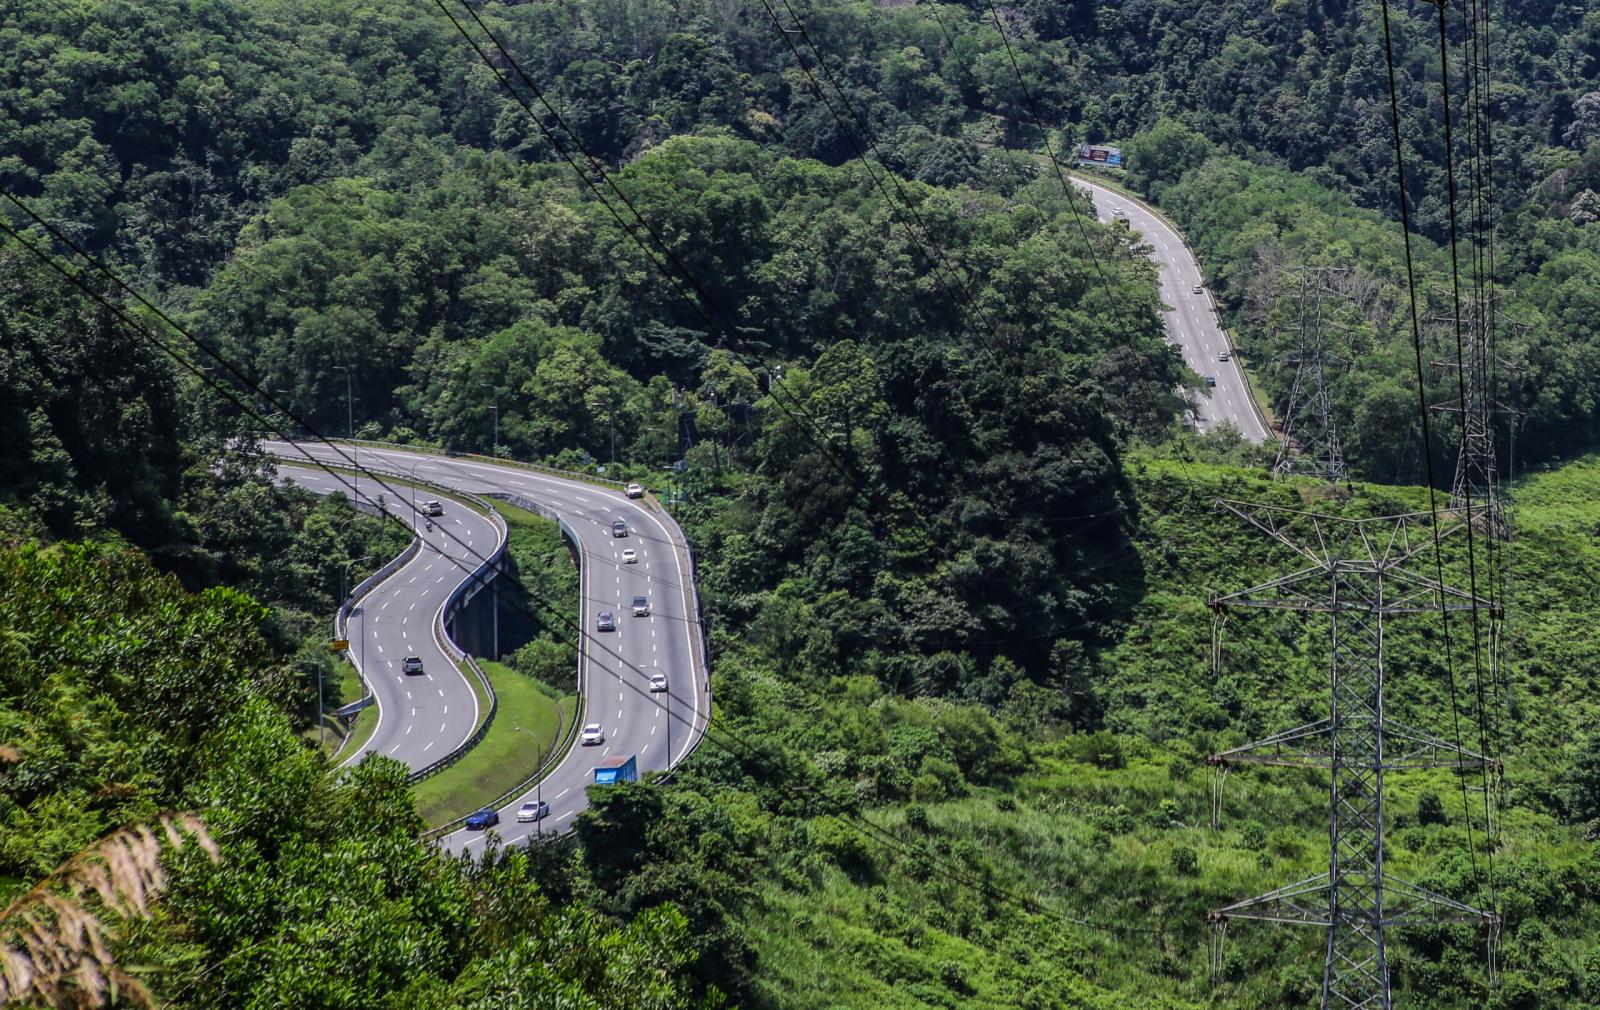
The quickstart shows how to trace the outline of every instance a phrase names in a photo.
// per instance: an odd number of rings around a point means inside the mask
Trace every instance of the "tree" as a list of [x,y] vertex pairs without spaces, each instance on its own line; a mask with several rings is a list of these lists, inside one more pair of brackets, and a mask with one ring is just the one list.
[[1159,203],[1167,186],[1178,181],[1185,172],[1200,165],[1215,152],[1215,145],[1200,133],[1172,119],[1162,119],[1124,144],[1123,156],[1130,184]]

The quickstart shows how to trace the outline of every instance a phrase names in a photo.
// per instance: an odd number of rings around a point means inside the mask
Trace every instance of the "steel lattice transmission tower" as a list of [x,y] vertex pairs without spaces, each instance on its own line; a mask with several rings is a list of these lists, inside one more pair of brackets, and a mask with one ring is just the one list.
[[1431,325],[1462,333],[1463,358],[1433,362],[1454,375],[1457,396],[1431,406],[1434,410],[1459,417],[1460,433],[1456,465],[1451,487],[1451,508],[1473,509],[1475,528],[1505,540],[1510,534],[1499,489],[1500,480],[1496,452],[1495,413],[1517,413],[1496,399],[1495,382],[1499,367],[1512,367],[1494,355],[1492,326],[1505,324],[1486,295],[1469,299],[1461,314],[1436,316],[1428,321]]
[[1282,435],[1273,469],[1274,473],[1283,476],[1310,476],[1333,482],[1344,481],[1347,471],[1335,424],[1326,381],[1324,298],[1329,292],[1325,282],[1326,270],[1299,268],[1297,351],[1293,358],[1296,370],[1283,416]]
[[1392,719],[1385,709],[1384,625],[1392,617],[1466,611],[1490,604],[1411,569],[1411,561],[1440,537],[1463,527],[1456,510],[1351,520],[1294,509],[1220,499],[1220,506],[1305,559],[1307,565],[1290,574],[1210,601],[1219,616],[1234,608],[1267,608],[1328,615],[1331,653],[1329,716],[1213,756],[1213,820],[1220,814],[1223,781],[1230,766],[1248,764],[1330,769],[1329,871],[1208,913],[1218,933],[1213,955],[1220,955],[1220,936],[1230,920],[1256,920],[1317,926],[1326,930],[1321,1008],[1392,1008],[1386,935],[1390,927],[1423,920],[1472,922],[1489,926],[1491,958],[1498,921],[1495,916],[1392,876],[1385,868],[1385,776],[1394,771],[1440,767],[1477,770],[1495,764],[1486,757]]

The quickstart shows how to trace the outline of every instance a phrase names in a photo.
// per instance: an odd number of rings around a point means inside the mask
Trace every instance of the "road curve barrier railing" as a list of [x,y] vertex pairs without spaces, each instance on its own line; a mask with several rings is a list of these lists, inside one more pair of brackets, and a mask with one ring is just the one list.
[[456,586],[437,613],[433,629],[435,638],[442,650],[460,666],[464,664],[477,679],[488,701],[488,709],[471,734],[463,743],[434,762],[408,774],[407,781],[413,783],[425,779],[450,767],[480,743],[492,725],[498,712],[498,698],[491,682],[474,657],[458,646],[448,633],[448,625],[461,608],[498,576],[500,563],[508,543],[508,531],[503,517],[483,498],[457,491],[450,491],[456,497],[476,501],[486,510],[499,535],[497,546],[469,577]]
[[[1202,277],[1206,276],[1203,259],[1188,241],[1186,233],[1159,209],[1124,186],[1098,176],[1091,176],[1069,171],[1068,175],[1083,182],[1111,190],[1129,202],[1135,204],[1165,224],[1179,240],[1188,253],[1201,268]],[[1260,404],[1247,369],[1241,364],[1237,369],[1245,385],[1252,409],[1269,441],[1276,441],[1277,435]],[[1232,336],[1221,323],[1223,316],[1214,296],[1212,285],[1208,283],[1205,287],[1205,295],[1213,313],[1218,321],[1218,327],[1230,351],[1237,352]]]
[[[698,557],[693,547],[677,522],[665,509],[660,509],[663,525],[670,524],[677,534],[674,540],[674,550],[679,553],[680,567],[688,575],[683,588],[690,612],[694,614],[699,641],[699,670],[693,672],[701,679],[708,710],[690,726],[690,742],[683,752],[686,757],[697,748],[709,726],[712,696],[710,672],[711,662],[707,624],[698,592]],[[667,776],[672,774],[672,757],[669,753]]]
[[701,673],[708,699],[711,691],[710,678],[711,660],[707,624],[698,591],[698,556],[692,544],[668,508],[652,493],[647,496],[651,507],[666,523],[670,523],[677,531],[677,539],[683,543],[687,557],[680,555],[680,564],[686,562],[689,575],[689,591],[700,637],[700,653]]
[[[459,672],[462,665],[477,679],[488,700],[488,711],[465,741],[435,761],[406,775],[409,784],[432,776],[457,762],[483,739],[498,712],[498,699],[491,682],[478,663],[450,638],[445,625],[464,602],[483,588],[498,574],[500,561],[507,546],[508,528],[504,519],[489,501],[481,496],[388,468],[362,465],[361,473],[402,481],[475,506],[490,519],[498,534],[496,547],[452,592],[435,616],[433,634],[442,650],[455,661]],[[421,548],[421,539],[415,536],[408,548],[377,573],[365,580],[340,607],[335,619],[335,634],[342,639],[346,621],[355,601],[417,555]],[[390,509],[369,502],[357,502],[357,507],[381,515],[390,514]],[[308,468],[305,463],[294,457],[274,454],[291,465]],[[364,672],[355,664],[366,693],[372,693]],[[331,462],[329,469],[355,472],[350,466]]]

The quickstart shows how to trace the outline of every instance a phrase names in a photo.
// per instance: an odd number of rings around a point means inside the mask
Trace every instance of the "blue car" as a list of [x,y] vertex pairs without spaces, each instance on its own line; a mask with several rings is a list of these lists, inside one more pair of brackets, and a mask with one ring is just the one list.
[[498,813],[492,809],[485,808],[468,815],[465,821],[465,827],[469,830],[483,830],[499,823]]

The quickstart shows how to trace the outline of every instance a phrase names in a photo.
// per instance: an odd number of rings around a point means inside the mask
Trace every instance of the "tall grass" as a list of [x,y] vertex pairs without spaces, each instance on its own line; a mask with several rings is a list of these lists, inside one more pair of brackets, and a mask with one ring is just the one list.
[[121,1003],[154,1007],[149,991],[116,963],[113,948],[117,927],[128,920],[150,916],[152,902],[165,887],[167,877],[162,861],[165,850],[179,851],[192,841],[215,861],[219,850],[198,817],[184,813],[161,814],[154,826],[140,825],[124,828],[76,854],[0,912],[0,1006],[21,1003],[77,1010]]

